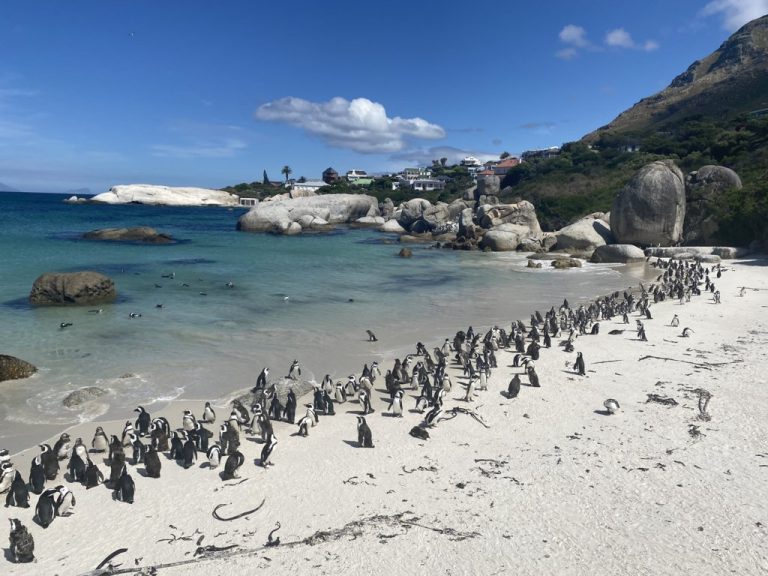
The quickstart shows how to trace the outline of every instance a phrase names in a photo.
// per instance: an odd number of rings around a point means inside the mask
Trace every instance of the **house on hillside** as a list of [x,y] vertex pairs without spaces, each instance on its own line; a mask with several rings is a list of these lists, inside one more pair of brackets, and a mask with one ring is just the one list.
[[529,150],[522,153],[521,156],[522,161],[528,161],[548,159],[557,157],[560,153],[560,147],[555,146],[550,148]]
[[482,165],[480,160],[473,156],[468,156],[461,160],[460,165],[466,167],[478,167]]
[[339,174],[332,167],[328,167],[322,174],[322,180],[327,184],[332,184],[340,179]]
[[411,189],[415,192],[429,192],[437,190],[443,190],[446,184],[446,180],[441,178],[420,178],[413,180],[408,180],[404,178],[400,178],[397,182],[398,186],[399,187],[395,188],[393,182],[393,189]]
[[503,177],[513,168],[520,164],[520,160],[516,157],[510,156],[494,164],[492,168],[495,175]]
[[350,182],[354,182],[361,179],[370,179],[366,171],[353,169],[354,170],[349,170],[346,174],[346,179]]
[[323,180],[308,180],[304,181],[297,181],[292,184],[291,189],[291,196],[294,197],[313,195],[321,188],[327,185]]

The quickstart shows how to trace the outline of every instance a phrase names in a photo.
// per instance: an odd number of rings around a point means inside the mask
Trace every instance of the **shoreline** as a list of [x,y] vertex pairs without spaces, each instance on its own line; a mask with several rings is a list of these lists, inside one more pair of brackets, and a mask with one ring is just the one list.
[[[285,542],[296,540],[298,546],[302,546],[300,537],[308,537],[315,531],[328,529],[329,525],[338,527],[378,513],[383,516],[397,508],[395,516],[402,511],[388,495],[384,488],[393,488],[404,497],[402,508],[407,508],[425,524],[455,522],[455,513],[462,511],[470,517],[457,525],[485,535],[466,537],[482,539],[461,545],[459,540],[437,536],[447,549],[446,557],[435,561],[439,564],[454,562],[463,568],[480,565],[483,572],[498,567],[499,558],[494,559],[489,547],[506,546],[501,556],[506,566],[521,573],[540,573],[544,571],[563,573],[580,573],[576,568],[586,566],[577,562],[574,566],[532,559],[527,551],[523,551],[521,558],[528,558],[529,563],[521,565],[520,549],[510,550],[506,534],[513,533],[516,539],[523,538],[531,548],[542,548],[540,539],[537,545],[534,535],[541,533],[542,523],[559,532],[565,531],[574,544],[587,536],[574,533],[557,521],[559,507],[569,511],[568,501],[556,500],[567,493],[581,502],[584,494],[574,486],[593,473],[612,486],[616,496],[638,495],[637,487],[625,486],[623,481],[638,482],[648,478],[647,470],[656,470],[649,474],[663,479],[659,468],[646,467],[641,461],[653,450],[654,443],[644,447],[649,453],[639,451],[631,444],[641,442],[644,430],[662,427],[663,422],[646,423],[640,421],[673,409],[649,404],[639,408],[623,397],[638,396],[635,382],[627,382],[626,369],[628,359],[642,349],[651,361],[643,363],[641,374],[633,374],[633,379],[646,379],[652,373],[664,374],[665,378],[643,389],[644,394],[654,390],[666,394],[677,384],[673,380],[708,374],[713,369],[690,368],[697,356],[713,343],[719,345],[717,354],[727,359],[731,353],[724,346],[743,347],[747,344],[718,342],[719,334],[707,333],[706,315],[723,312],[731,322],[718,323],[718,328],[724,337],[741,326],[733,326],[733,320],[745,316],[742,304],[756,300],[763,293],[748,291],[744,299],[737,297],[735,287],[741,286],[737,277],[750,276],[750,286],[768,291],[768,279],[757,274],[767,262],[750,259],[741,261],[725,261],[723,279],[723,302],[715,310],[709,307],[710,294],[703,294],[682,307],[675,301],[661,302],[652,306],[655,319],[647,321],[650,342],[644,343],[622,336],[607,336],[608,326],[626,326],[615,321],[605,322],[598,337],[583,336],[576,339],[576,349],[584,352],[587,364],[587,377],[577,377],[568,366],[563,370],[563,360],[572,364],[575,355],[563,352],[554,341],[552,350],[542,349],[542,359],[536,363],[543,387],[535,390],[524,385],[518,399],[508,400],[498,393],[505,389],[511,374],[520,372],[509,367],[514,351],[498,351],[499,367],[493,371],[488,391],[479,393],[476,409],[492,427],[486,431],[471,419],[461,415],[430,430],[432,437],[429,441],[419,442],[407,435],[408,428],[418,423],[423,416],[410,413],[413,401],[411,390],[406,390],[404,419],[385,418],[387,395],[375,394],[373,403],[376,411],[367,418],[374,433],[375,450],[361,451],[346,444],[338,447],[339,436],[355,441],[354,420],[343,412],[357,413],[357,402],[337,405],[337,417],[321,417],[319,427],[312,428],[308,438],[293,438],[294,426],[275,422],[275,431],[280,440],[272,458],[276,465],[266,470],[253,467],[253,457],[257,457],[262,445],[244,441],[242,449],[246,455],[243,477],[260,479],[228,490],[226,496],[214,495],[225,486],[214,472],[203,469],[186,471],[162,457],[164,478],[156,480],[141,477],[138,467],[128,466],[137,484],[137,500],[133,507],[117,502],[108,502],[109,492],[102,486],[87,492],[78,485],[68,484],[78,496],[78,505],[72,518],[59,518],[46,532],[30,521],[34,509],[5,508],[4,516],[21,518],[36,539],[38,564],[24,566],[7,564],[13,574],[30,574],[46,565],[46,573],[55,573],[57,555],[46,551],[46,545],[63,543],[62,538],[73,545],[84,544],[77,536],[78,529],[70,530],[68,526],[75,523],[82,527],[89,522],[87,516],[96,515],[107,525],[112,514],[128,515],[129,523],[149,533],[140,537],[130,536],[129,554],[146,557],[142,565],[164,562],[172,552],[175,560],[184,561],[183,554],[165,544],[154,542],[168,533],[165,523],[203,526],[207,545],[215,530],[230,528],[210,519],[209,510],[215,502],[237,495],[242,499],[241,505],[234,504],[229,510],[248,507],[245,503],[266,497],[271,509],[256,514],[258,521],[257,540],[252,541],[246,533],[256,527],[248,523],[249,531],[230,533],[214,542],[219,545],[232,541],[244,550],[235,557],[209,558],[183,568],[162,568],[162,574],[198,573],[223,574],[242,561],[269,565],[259,554],[259,548],[275,521],[280,521],[287,534],[282,535]],[[123,543],[126,533],[101,535],[88,549],[93,553],[87,559],[67,554],[67,562],[57,566],[66,573],[78,573],[93,569],[100,560]],[[318,560],[323,557],[323,548],[342,558],[342,573],[370,565],[372,558],[353,553],[346,541],[330,538],[323,546],[303,548],[304,552]],[[706,435],[716,435],[707,428],[722,426],[720,411],[728,415],[739,408],[725,401],[724,392],[703,381],[700,386],[712,391],[714,395],[711,410],[714,415],[711,423],[693,424],[701,428],[703,438],[696,445],[706,445]],[[617,478],[615,474],[605,476],[601,470],[609,466],[605,459],[612,449],[618,457],[632,460],[639,476]],[[492,506],[485,513],[496,519],[493,504],[497,500],[515,519],[511,527],[482,522],[477,517],[478,503],[483,502]],[[181,411],[187,406],[199,416],[203,405],[195,400],[173,400],[155,415],[168,414],[173,428],[180,424]],[[534,501],[541,507],[543,496],[548,503],[555,496],[554,509],[546,507],[533,510],[532,503],[520,499],[520,491],[526,493],[538,482],[555,482],[563,492],[535,489]],[[607,554],[613,561],[603,566],[605,573],[636,573],[645,567],[640,556],[617,571],[609,571],[610,566],[617,567],[615,553],[610,553],[603,542],[599,548],[601,556]],[[403,560],[418,552],[424,534],[396,539],[398,550],[394,556]],[[458,398],[463,396],[463,388],[459,383],[464,381],[455,365],[450,365],[450,374],[455,386],[446,397],[446,406],[468,406]],[[685,342],[676,340],[677,332],[666,326],[673,312],[681,315],[680,330],[686,324],[684,318],[690,315],[689,323],[694,329],[694,336]],[[172,483],[192,492],[188,496],[201,503],[204,510],[180,509],[174,503],[175,496]],[[683,352],[677,362],[657,361],[652,358],[671,354],[655,354],[657,346],[677,348],[671,344],[688,344],[691,352]],[[289,548],[270,549],[269,557],[280,557],[283,567],[286,561],[293,570],[308,566],[302,559],[283,551]],[[597,415],[606,397],[616,397],[621,402],[622,411],[611,417]],[[590,431],[579,431],[579,423],[572,408],[586,401],[593,407],[594,413],[579,412],[594,429]],[[331,510],[323,498],[314,498],[313,483],[321,495],[341,491],[348,497],[339,501],[339,510]],[[388,554],[394,551],[393,545],[385,546],[386,541],[362,529],[360,536],[373,547]],[[748,367],[757,375],[767,368],[766,361],[753,356],[750,361],[717,370],[731,370]],[[25,479],[32,448],[15,455],[14,460]],[[688,442],[688,430],[682,429],[663,433],[667,442]],[[418,528],[406,528],[391,518],[379,526],[384,532],[402,530],[416,532]],[[674,457],[667,455],[663,472],[694,472],[684,465],[674,465]],[[155,510],[168,522],[144,522],[138,510]],[[684,410],[688,404],[695,408],[695,399],[687,397],[691,392],[674,392]],[[121,432],[122,422],[98,422],[108,434]],[[556,470],[560,474],[565,470],[570,484],[547,479],[547,475]],[[565,548],[556,555],[550,553],[548,560],[575,561]],[[571,454],[569,449],[586,442],[591,446],[583,454]],[[97,422],[74,425],[71,430],[93,431]],[[578,508],[579,514],[565,514],[570,521],[580,525],[585,521],[578,516],[585,511]],[[768,510],[758,502],[754,505],[759,516],[768,521]],[[763,393],[755,405],[768,413],[768,401]],[[759,337],[761,325],[759,316],[749,316]],[[390,368],[394,358],[388,358],[379,362],[383,372]],[[621,501],[612,496],[600,493],[614,506],[621,508]],[[671,491],[685,494],[683,500],[690,505],[692,496],[678,487]],[[521,517],[528,521],[522,533],[514,527]],[[430,350],[450,334],[425,343]],[[629,422],[630,432],[639,434],[640,438],[634,438],[620,428]],[[486,472],[469,474],[478,467],[477,458],[489,461],[478,466]],[[572,381],[598,388],[579,386],[580,391],[570,389]],[[379,495],[379,504],[371,503],[369,490]],[[756,393],[749,381],[740,381],[741,387],[747,386],[751,394]],[[229,410],[219,410],[217,424],[225,418]],[[387,573],[385,564],[373,568],[375,573]],[[728,469],[741,472],[744,467],[740,461],[738,468],[733,462]],[[599,465],[588,450],[600,452]],[[499,326],[506,327],[513,319],[500,319]],[[586,556],[593,557],[597,550],[587,547]],[[205,468],[205,458],[202,454],[197,467]],[[589,504],[604,514],[598,501]],[[90,436],[82,433],[84,442],[90,446]],[[311,474],[316,465],[322,477]],[[470,552],[477,545],[480,549],[480,555]],[[149,482],[158,492],[149,494]],[[624,554],[628,551],[625,544],[618,547]],[[624,329],[634,333],[634,323]],[[381,387],[383,377],[376,381],[377,389]],[[191,542],[183,550],[195,550]],[[30,501],[33,508],[37,498],[33,496]],[[280,481],[272,482],[273,476],[280,476]],[[532,459],[531,452],[539,456],[539,460]],[[99,463],[102,471],[108,473],[108,469]],[[581,468],[583,459],[591,461]],[[669,573],[661,568],[654,573]],[[657,566],[669,568],[666,564],[660,562]],[[541,440],[547,440],[546,446],[541,445]],[[516,429],[510,437],[510,427]],[[77,433],[70,432],[74,441]],[[293,496],[286,499],[285,491]],[[598,377],[609,381],[598,382]],[[515,463],[508,471],[510,461]],[[467,487],[456,488],[459,483]],[[490,434],[491,440],[482,437]],[[632,314],[631,320],[639,316]],[[454,483],[457,478],[465,479]]]

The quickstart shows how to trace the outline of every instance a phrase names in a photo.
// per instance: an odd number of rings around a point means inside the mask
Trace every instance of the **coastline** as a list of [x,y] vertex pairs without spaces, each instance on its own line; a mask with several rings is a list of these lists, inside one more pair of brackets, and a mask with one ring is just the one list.
[[[31,522],[36,496],[30,509],[5,508],[3,517],[19,517],[35,536],[37,564],[7,566],[12,574],[88,572],[113,550],[125,546],[124,568],[141,556],[143,566],[191,559],[197,538],[221,546],[236,543],[240,550],[194,564],[162,568],[161,574],[189,573],[222,574],[236,567],[271,566],[287,572],[315,566],[319,572],[405,573],[415,565],[490,573],[503,569],[527,573],[650,573],[739,568],[744,574],[768,567],[760,550],[768,531],[759,526],[768,520],[768,507],[752,498],[765,474],[754,455],[763,451],[758,425],[768,413],[768,397],[760,389],[768,363],[760,353],[768,327],[760,306],[768,306],[768,278],[763,275],[765,260],[724,261],[720,306],[705,293],[684,305],[672,300],[653,305],[654,319],[647,321],[649,342],[635,341],[633,326],[604,321],[600,335],[579,337],[575,348],[585,354],[588,375],[583,379],[564,366],[575,359],[554,344],[537,363],[542,389],[523,388],[518,399],[508,400],[499,393],[518,370],[510,367],[514,352],[502,351],[486,392],[479,392],[475,407],[491,427],[487,430],[465,414],[437,425],[426,443],[406,434],[424,415],[410,413],[414,400],[407,390],[404,419],[386,417],[387,394],[374,395],[375,413],[368,416],[376,449],[354,448],[356,402],[337,405],[337,416],[322,418],[307,438],[294,438],[295,425],[274,423],[279,442],[268,470],[253,466],[262,444],[244,441],[244,483],[222,482],[201,457],[196,468],[187,471],[162,456],[163,476],[159,481],[142,477],[138,467],[128,466],[138,487],[134,506],[111,501],[111,492],[102,486],[89,491],[69,483],[79,501],[72,517],[59,518],[45,531]],[[234,512],[254,507],[264,498],[267,504],[251,518],[225,524],[210,518],[213,505],[231,501]],[[186,406],[200,416],[202,402],[177,399],[161,410],[176,427]],[[712,392],[712,422],[695,421],[696,387]],[[446,407],[465,406],[459,370],[449,367],[454,389],[446,397]],[[261,549],[275,522],[281,522],[284,547]],[[623,410],[609,418],[598,413],[605,398],[617,397]],[[650,392],[676,397],[679,407],[643,403]],[[71,427],[70,434],[89,444],[96,422]],[[25,479],[34,449],[12,457]],[[121,432],[123,421],[103,424],[108,435]],[[684,325],[695,332],[687,341],[676,338]],[[635,359],[644,356],[675,357],[679,362]],[[682,319],[678,330],[667,326],[674,312]],[[97,536],[87,535],[92,524],[108,528]],[[451,333],[424,342],[430,350]],[[305,541],[319,530],[331,532],[317,541]],[[394,357],[379,360],[383,371],[391,367]],[[744,522],[725,521],[739,509]],[[698,440],[689,434],[689,424],[700,427]],[[757,288],[738,298],[738,286]],[[608,336],[614,324],[628,334]],[[387,554],[387,562],[373,563],[377,553]],[[728,490],[728,499],[707,498]],[[229,413],[219,407],[217,424]],[[722,541],[735,543],[722,553]],[[499,318],[500,327],[515,319]],[[197,531],[191,541],[179,539]],[[440,555],[428,549],[439,544]],[[353,535],[363,542],[347,543]]]

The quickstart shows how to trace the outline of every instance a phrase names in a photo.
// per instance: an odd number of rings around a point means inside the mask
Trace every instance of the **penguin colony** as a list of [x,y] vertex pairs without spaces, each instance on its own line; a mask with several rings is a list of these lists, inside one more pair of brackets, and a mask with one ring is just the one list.
[[[136,494],[131,469],[143,466],[146,477],[160,479],[163,461],[172,460],[186,469],[196,465],[202,452],[211,470],[218,470],[223,462],[222,480],[238,479],[246,458],[239,449],[242,435],[259,436],[263,447],[257,464],[267,469],[278,441],[272,423],[280,421],[297,426],[294,436],[306,437],[322,417],[336,415],[335,405],[356,400],[360,408],[357,412],[357,447],[374,448],[373,433],[365,417],[375,412],[372,403],[375,382],[382,374],[377,362],[364,366],[359,377],[350,374],[345,383],[333,381],[329,374],[314,389],[311,400],[297,417],[297,398],[290,387],[283,404],[274,383],[268,383],[269,367],[260,372],[253,391],[258,399],[249,409],[236,399],[230,414],[219,426],[216,434],[205,425],[215,425],[217,416],[210,402],[205,403],[199,420],[190,410],[184,410],[177,429],[164,417],[154,418],[141,406],[136,408],[136,420],[127,420],[120,435],[107,436],[101,425],[96,427],[89,449],[80,437],[73,442],[66,432],[52,445],[40,444],[40,452],[32,461],[27,480],[11,461],[8,451],[0,448],[0,494],[5,494],[5,507],[29,508],[32,495],[37,496],[33,522],[45,530],[58,518],[72,514],[77,501],[71,485],[80,484],[86,491],[103,485],[112,490],[114,501],[132,505]],[[652,264],[662,271],[653,284],[599,298],[588,304],[572,308],[566,299],[558,309],[533,313],[527,326],[522,320],[512,321],[509,331],[496,326],[484,333],[475,333],[471,326],[430,351],[419,341],[415,352],[395,361],[382,380],[390,401],[386,410],[390,416],[402,418],[408,390],[415,401],[414,409],[423,419],[409,434],[426,441],[432,428],[445,416],[445,395],[454,387],[446,371],[449,362],[460,369],[467,380],[463,400],[471,404],[480,391],[485,391],[497,363],[496,352],[503,349],[514,353],[513,367],[522,369],[509,382],[505,395],[512,400],[520,394],[523,385],[541,387],[535,366],[542,349],[551,348],[553,339],[568,353],[575,352],[577,338],[599,334],[599,323],[619,317],[628,325],[631,313],[651,321],[651,305],[667,299],[678,299],[681,304],[704,291],[716,295],[716,304],[721,299],[709,272],[701,263],[660,259]],[[17,519],[10,519],[10,561],[22,563],[35,561],[33,533]],[[587,376],[587,364],[580,351],[571,366],[575,375]],[[605,415],[614,415],[621,409],[617,400],[610,398],[604,401]],[[285,380],[295,382],[302,373],[297,359],[291,365]],[[648,340],[644,323],[637,318],[637,340]],[[64,466],[67,485],[57,483]],[[675,314],[669,326],[679,327],[679,318]],[[686,327],[678,337],[688,337],[693,331]],[[719,279],[723,271],[719,264],[715,269]],[[610,335],[622,334],[625,330],[611,330]],[[377,341],[369,330],[369,341]]]

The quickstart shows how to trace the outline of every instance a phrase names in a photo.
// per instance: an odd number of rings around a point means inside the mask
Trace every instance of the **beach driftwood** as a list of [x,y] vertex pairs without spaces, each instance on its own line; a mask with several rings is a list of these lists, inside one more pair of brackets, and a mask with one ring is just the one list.
[[714,363],[708,362],[696,362],[666,357],[662,357],[649,355],[638,358],[638,361],[642,361],[648,359],[654,359],[684,363],[692,365],[709,370],[712,367],[716,367],[743,362],[743,360],[741,359],[725,362]]

